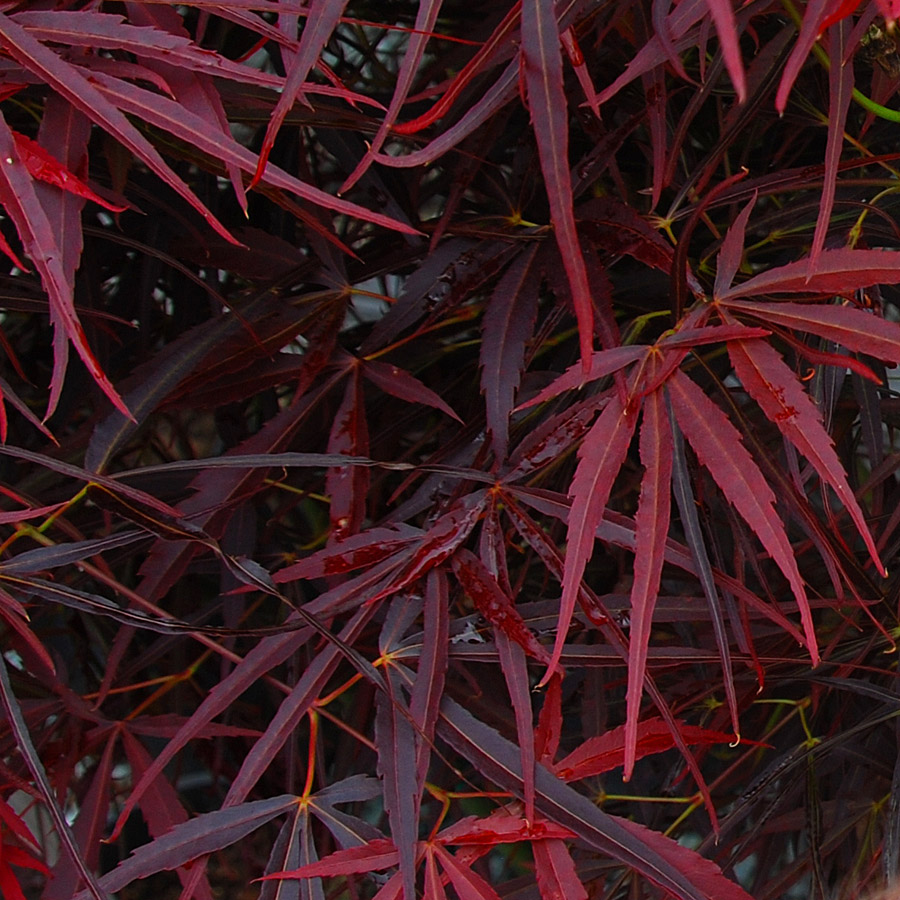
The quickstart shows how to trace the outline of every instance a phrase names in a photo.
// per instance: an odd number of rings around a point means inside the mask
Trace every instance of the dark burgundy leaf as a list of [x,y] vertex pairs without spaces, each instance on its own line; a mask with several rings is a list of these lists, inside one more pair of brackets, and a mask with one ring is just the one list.
[[759,469],[741,441],[740,435],[721,410],[683,373],[677,371],[667,387],[679,427],[695,451],[700,462],[709,469],[719,487],[748,523],[788,580],[799,608],[807,645],[814,663],[819,661],[819,653],[809,603],[795,557],[784,528],[774,509],[775,496]]
[[568,114],[563,82],[559,29],[554,7],[539,0],[522,0],[522,56],[530,109],[556,238],[571,290],[573,303],[578,324],[583,372],[588,373],[593,347],[593,305],[584,261],[576,230],[568,156]]
[[644,472],[635,524],[636,553],[634,567],[634,580],[631,592],[631,627],[629,641],[628,682],[626,702],[626,753],[623,776],[627,781],[632,775],[648,649],[652,630],[653,615],[660,584],[670,520],[673,441],[663,389],[659,388],[644,399],[640,441],[640,454]]
[[533,267],[538,247],[534,245],[518,257],[499,280],[486,309],[482,326],[481,361],[481,386],[485,399],[487,425],[491,433],[493,450],[498,460],[504,460],[507,456],[509,417],[524,366],[526,342],[531,336],[537,311],[540,284]]

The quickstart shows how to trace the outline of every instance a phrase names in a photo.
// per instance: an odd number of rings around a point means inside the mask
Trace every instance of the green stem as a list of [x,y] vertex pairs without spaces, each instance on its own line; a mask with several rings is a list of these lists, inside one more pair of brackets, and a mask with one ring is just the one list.
[[[894,110],[877,103],[854,87],[852,91],[852,99],[859,105],[876,116],[889,121],[900,122],[900,111]],[[791,0],[782,0],[785,9],[792,19],[799,30],[802,25],[802,17],[794,4]],[[813,46],[813,52],[826,69],[830,69],[831,61],[827,53],[817,41]]]

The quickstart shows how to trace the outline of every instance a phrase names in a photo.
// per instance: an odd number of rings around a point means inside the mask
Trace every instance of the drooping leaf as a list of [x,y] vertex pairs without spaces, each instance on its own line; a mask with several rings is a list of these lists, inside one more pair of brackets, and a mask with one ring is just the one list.
[[536,315],[539,295],[539,281],[533,270],[537,249],[536,244],[515,260],[500,279],[486,308],[482,329],[481,358],[481,388],[485,398],[487,425],[490,431],[494,452],[498,460],[505,459],[508,446],[509,419],[524,364],[526,342],[531,335]]
[[700,461],[710,472],[719,487],[749,525],[788,580],[799,608],[807,646],[814,663],[819,661],[818,645],[809,603],[794,553],[787,538],[784,525],[774,510],[775,496],[756,464],[744,446],[737,431],[724,414],[686,375],[679,371],[668,381],[668,390],[678,424]]
[[745,77],[739,41],[739,34],[733,6],[730,0],[707,0],[708,7],[715,23],[726,65],[737,95],[738,102],[743,103],[746,98],[746,88]]
[[[48,295],[55,328],[59,330],[57,340],[67,339],[73,344],[96,382],[117,409],[128,415],[128,411],[109,379],[101,369],[87,343],[85,334],[75,311],[71,284],[63,268],[63,253],[57,243],[56,234],[36,193],[30,176],[21,160],[14,136],[0,115],[0,203],[13,220],[28,254],[38,270]],[[66,362],[65,355],[58,352],[54,354],[54,368],[47,416],[54,411],[62,389]],[[4,25],[0,21],[0,34]]]
[[522,648],[530,656],[546,665],[550,665],[550,656],[545,647],[539,643],[517,610],[511,598],[505,594],[482,562],[470,551],[461,548],[451,559],[454,573],[459,583],[485,619]]
[[528,98],[555,235],[569,283],[579,330],[579,340],[584,376],[588,374],[593,347],[594,314],[587,274],[575,223],[568,153],[568,113],[564,89],[559,29],[554,7],[539,0],[523,0],[521,25],[523,66]]
[[406,100],[414,78],[440,12],[443,0],[423,0],[417,5],[415,24],[409,36],[396,79],[390,103],[369,148],[363,158],[341,187],[339,192],[346,192],[356,183],[379,153],[394,123],[399,117],[401,109]]
[[579,451],[579,463],[571,485],[572,507],[569,517],[567,538],[568,550],[566,555],[556,639],[544,681],[548,679],[558,662],[574,610],[583,572],[593,551],[596,530],[601,520],[616,477],[623,462],[637,423],[637,411],[629,406],[625,407],[618,396],[614,395],[588,433]]
[[338,23],[346,5],[346,0],[337,3],[332,0],[312,0],[306,16],[306,23],[296,52],[293,56],[281,95],[269,119],[251,187],[261,180],[277,135],[286,116],[298,98],[302,98],[303,88],[324,47]]
[[821,32],[829,12],[829,0],[811,0],[805,10],[800,31],[795,45],[785,65],[775,100],[775,105],[779,114],[783,114],[787,104],[787,99],[799,73],[814,43]]
[[626,752],[623,778],[629,780],[633,770],[648,648],[651,636],[653,615],[660,584],[670,520],[673,441],[663,389],[659,388],[644,398],[640,442],[640,453],[644,471],[635,523],[636,553],[634,567],[634,580],[631,592],[631,622],[629,649],[626,724]]
[[853,61],[845,58],[845,47],[849,34],[848,23],[842,22],[828,30],[828,52],[832,62],[829,71],[829,104],[828,115],[829,125],[825,159],[823,191],[812,244],[808,259],[810,273],[815,271],[817,262],[824,247],[833,208],[836,188],[838,166],[843,146],[846,121],[854,84]]
[[881,562],[863,512],[849,484],[830,437],[824,429],[821,414],[798,379],[775,349],[767,341],[737,341],[728,343],[729,355],[738,377],[766,415],[814,466],[824,481],[831,486],[850,515],[876,567],[884,578],[887,574]]

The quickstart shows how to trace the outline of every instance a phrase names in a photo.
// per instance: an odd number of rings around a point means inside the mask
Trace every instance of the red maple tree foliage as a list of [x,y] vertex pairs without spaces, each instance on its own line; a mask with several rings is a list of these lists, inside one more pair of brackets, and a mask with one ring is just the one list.
[[854,898],[900,879],[896,558],[900,549],[900,447],[895,366],[900,363],[900,231],[898,224],[900,69],[893,0],[522,0],[516,2],[293,0],[42,0],[0,3],[0,620],[0,894],[14,900],[252,897],[497,900]]

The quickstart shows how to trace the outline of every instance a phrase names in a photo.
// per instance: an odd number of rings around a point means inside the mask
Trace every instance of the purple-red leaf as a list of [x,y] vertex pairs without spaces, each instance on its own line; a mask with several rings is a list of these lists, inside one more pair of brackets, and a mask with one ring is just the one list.
[[720,296],[726,292],[732,283],[743,259],[746,228],[749,217],[756,201],[755,194],[734,220],[726,232],[717,260],[717,267],[714,285],[714,296]]
[[813,268],[806,259],[769,269],[716,295],[716,299],[727,304],[738,298],[764,294],[793,293],[818,294],[848,294],[858,289],[878,284],[895,284],[900,282],[900,252],[884,250],[828,249],[822,251]]
[[[0,202],[15,224],[26,250],[39,272],[50,301],[51,317],[54,323],[57,341],[70,340],[94,379],[114,405],[127,416],[128,411],[112,384],[100,367],[87,344],[86,337],[75,311],[72,285],[63,267],[63,252],[57,242],[57,235],[35,190],[35,186],[21,159],[15,137],[0,115]],[[53,412],[58,401],[65,373],[66,357],[58,342],[55,347],[53,372],[47,416]],[[0,16],[0,37],[4,27]]]
[[394,123],[399,117],[400,111],[406,100],[421,59],[438,17],[443,0],[421,0],[417,5],[415,24],[409,34],[405,52],[396,79],[391,101],[377,132],[362,160],[340,188],[340,193],[346,192],[357,182],[374,160],[380,156],[379,152],[388,136]]
[[76,196],[91,200],[114,212],[123,212],[127,207],[110,203],[98,195],[42,146],[24,135],[12,132],[20,158],[33,178],[51,185]]
[[383,870],[397,865],[399,858],[394,842],[388,839],[375,839],[362,846],[349,848],[336,851],[324,859],[303,866],[295,870],[273,873],[258,880],[264,881],[272,879],[296,879],[357,874]]
[[853,60],[845,58],[845,47],[849,31],[849,23],[843,21],[828,31],[828,51],[831,61],[829,72],[829,97],[828,126],[822,195],[813,240],[808,259],[809,272],[813,273],[824,245],[831,220],[835,194],[838,168],[845,138],[845,129],[850,102],[854,86]]
[[556,638],[550,663],[541,682],[545,684],[558,664],[574,610],[584,570],[593,550],[596,530],[601,521],[616,477],[625,458],[638,418],[636,409],[624,406],[617,394],[613,396],[586,437],[579,451],[579,462],[571,486],[572,507],[568,518],[567,547]]
[[736,92],[738,101],[742,103],[746,98],[746,90],[745,77],[739,42],[739,35],[732,0],[706,0],[709,9],[715,23],[722,50],[724,60]]
[[829,0],[810,0],[805,10],[798,39],[784,68],[775,101],[775,106],[779,114],[784,114],[788,96],[807,57],[822,29],[829,11]]
[[302,97],[303,89],[307,79],[338,23],[346,5],[346,0],[312,0],[306,13],[306,22],[297,51],[294,55],[278,102],[270,115],[256,169],[250,187],[254,186],[262,179],[266,164],[281,125],[297,99]]
[[441,864],[460,900],[500,900],[499,895],[487,882],[471,869],[461,863],[447,850],[439,844],[435,844],[433,852]]
[[[861,352],[891,363],[900,364],[900,325],[866,311],[848,306],[813,304],[758,302],[727,300],[721,304],[730,311],[750,315],[773,325],[814,334],[843,346],[852,351]],[[895,273],[895,278],[900,280],[900,268]],[[827,256],[830,251],[824,251],[822,257]],[[897,262],[900,266],[900,253]]]
[[646,355],[648,347],[639,345],[623,346],[594,352],[591,357],[589,370],[585,372],[581,364],[573,365],[535,396],[517,407],[517,410],[523,410],[556,397],[564,391],[577,389],[590,382],[612,374]]
[[535,866],[535,873],[542,900],[588,900],[588,895],[579,876],[574,862],[564,842],[559,839],[548,839],[534,842],[533,847]]
[[[331,525],[330,542],[338,541],[359,531],[365,519],[366,499],[370,481],[370,474],[367,468],[349,465],[329,468],[326,477],[326,491],[331,500],[329,511]],[[369,449],[368,421],[365,412],[361,377],[358,369],[354,367],[347,381],[343,400],[334,417],[327,449],[329,453],[342,454],[355,457],[368,455]]]
[[[590,738],[552,767],[555,774],[567,781],[580,780],[606,772],[624,765],[628,751],[628,726],[620,726],[601,735]],[[673,749],[676,745],[669,724],[659,717],[639,722],[636,731],[636,759]],[[678,725],[685,743],[707,745],[721,743],[730,744],[734,740],[732,735],[679,722]]]
[[729,355],[738,378],[766,415],[814,466],[822,479],[832,487],[850,515],[876,567],[883,578],[887,576],[863,513],[847,480],[845,472],[823,423],[821,413],[797,377],[785,363],[779,353],[765,340],[729,342]]
[[[681,900],[750,900],[749,895],[722,875],[718,868],[669,838],[654,832],[644,836],[645,829],[626,828],[623,820],[605,813],[587,797],[574,790],[539,764],[536,768],[536,808],[548,821],[569,829],[589,846],[626,864]],[[466,758],[486,777],[503,789],[522,795],[522,777],[518,748],[447,697],[443,706],[438,732],[449,745]],[[689,861],[694,856],[705,867],[701,878]],[[673,845],[669,852],[661,852],[660,843]],[[707,874],[715,879],[713,883],[707,880]],[[680,854],[676,862],[672,855]]]
[[419,403],[439,410],[459,422],[463,421],[452,408],[437,394],[408,372],[392,364],[371,360],[363,360],[361,364],[362,375],[386,393],[410,403]]
[[[167,184],[178,193],[205,218],[208,224],[229,241],[236,243],[227,230],[200,201],[185,183],[165,162],[149,141],[131,124],[122,111],[106,100],[95,85],[94,79],[82,75],[79,67],[69,63],[38,41],[21,26],[5,15],[0,18],[0,37],[7,53],[25,69],[43,80],[76,108],[113,135],[128,149],[140,158]],[[4,152],[2,158],[8,158],[11,154]]]
[[433,737],[446,677],[449,652],[449,595],[446,572],[438,568],[430,571],[427,576],[424,603],[424,633],[416,678],[412,688],[409,709],[423,740],[418,741],[416,767],[419,786],[424,786],[430,758]]
[[452,558],[453,571],[462,588],[468,594],[483,617],[521,647],[532,657],[549,666],[550,656],[545,647],[539,643],[524,621],[510,598],[503,591],[481,561],[470,551],[461,548]]
[[415,897],[416,840],[418,836],[419,812],[421,805],[421,791],[418,785],[416,762],[416,734],[409,719],[408,710],[401,691],[401,682],[394,667],[387,667],[386,680],[389,693],[378,692],[376,697],[375,740],[378,753],[377,770],[383,782],[384,804],[390,823],[392,836],[397,847],[400,872],[406,898]]

